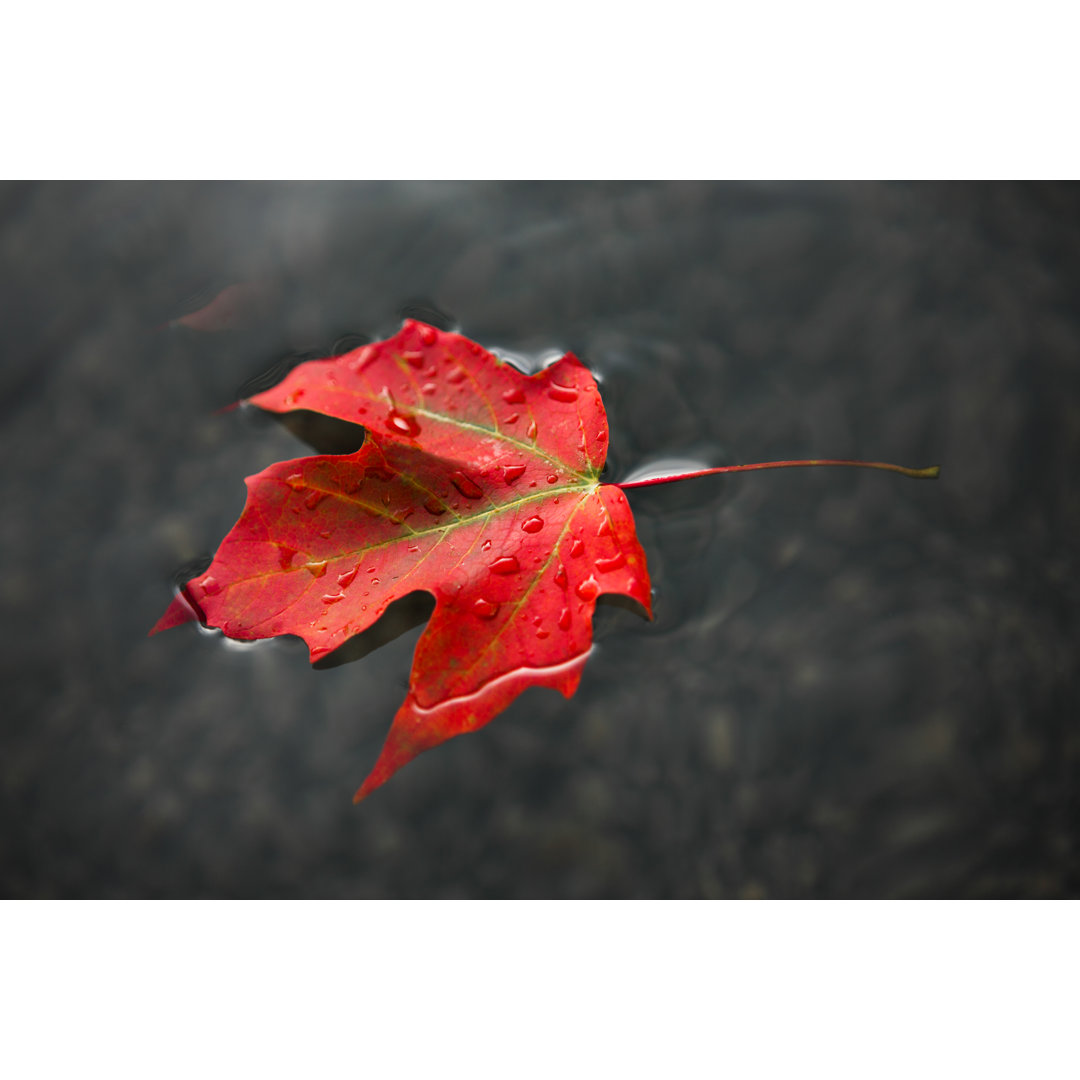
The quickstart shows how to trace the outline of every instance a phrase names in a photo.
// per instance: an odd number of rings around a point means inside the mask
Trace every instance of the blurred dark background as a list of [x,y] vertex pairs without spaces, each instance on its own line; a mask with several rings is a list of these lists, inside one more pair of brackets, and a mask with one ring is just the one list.
[[[1080,681],[1077,677],[1080,508],[1080,189],[1076,185],[678,184],[6,184],[0,186],[0,394],[4,455],[0,492],[3,705],[0,726],[0,894],[10,897],[1057,897],[1080,894]],[[358,662],[313,672],[296,640],[238,648],[188,626],[148,640],[180,566],[214,550],[244,504],[243,476],[308,449],[278,423],[243,411],[218,413],[247,381],[276,364],[393,333],[403,310],[445,319],[484,344],[529,358],[571,348],[599,375],[612,427],[611,479],[670,458],[722,463],[796,457],[860,457],[943,467],[938,483],[859,471],[809,470],[709,479],[630,494],[656,591],[654,623],[613,605],[598,611],[597,647],[574,699],[531,690],[485,730],[425,754],[358,809],[349,799],[374,760],[405,687],[416,630]]]

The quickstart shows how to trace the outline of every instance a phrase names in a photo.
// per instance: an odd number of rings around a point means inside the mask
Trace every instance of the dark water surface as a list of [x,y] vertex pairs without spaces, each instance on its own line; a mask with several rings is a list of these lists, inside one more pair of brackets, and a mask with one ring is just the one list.
[[[0,894],[10,896],[673,897],[1076,896],[1080,891],[1080,627],[1080,189],[1074,186],[9,184],[0,187],[2,480],[3,719],[0,723]],[[435,304],[482,344],[529,356],[571,348],[599,375],[612,429],[611,478],[667,457],[719,463],[795,457],[862,457],[944,467],[937,484],[857,471],[808,470],[703,480],[630,494],[655,586],[655,623],[613,605],[597,612],[597,647],[574,699],[530,690],[488,728],[424,755],[358,809],[349,798],[372,764],[405,687],[417,629],[359,662],[313,672],[296,640],[235,648],[187,627],[148,640],[179,565],[212,551],[241,511],[245,476],[308,449],[279,424],[240,412],[215,414],[245,381],[287,355],[393,333],[408,302]],[[165,324],[229,282],[253,283],[231,329],[207,333]]]

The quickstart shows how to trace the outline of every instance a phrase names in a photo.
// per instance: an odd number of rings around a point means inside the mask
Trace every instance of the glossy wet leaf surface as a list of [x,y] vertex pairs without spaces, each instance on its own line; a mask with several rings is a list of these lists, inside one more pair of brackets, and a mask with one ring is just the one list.
[[420,752],[487,723],[526,688],[547,685],[569,696],[576,690],[591,644],[594,603],[603,592],[626,595],[651,611],[648,573],[626,497],[616,486],[599,484],[608,438],[607,421],[594,378],[571,354],[529,377],[467,339],[409,319],[395,337],[330,359],[311,361],[293,370],[280,385],[255,396],[251,403],[272,413],[303,409],[364,424],[369,436],[356,454],[317,456],[279,463],[248,479],[248,504],[206,571],[189,582],[154,629],[161,630],[196,617],[233,639],[250,640],[292,634],[304,639],[315,662],[373,625],[393,601],[419,589],[434,595],[436,608],[416,650],[408,695],[396,715],[384,751],[356,797],[364,797]]

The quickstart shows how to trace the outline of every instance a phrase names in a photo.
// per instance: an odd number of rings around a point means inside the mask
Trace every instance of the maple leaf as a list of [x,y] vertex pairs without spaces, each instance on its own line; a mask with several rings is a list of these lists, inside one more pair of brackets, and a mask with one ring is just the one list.
[[423,750],[486,724],[529,686],[549,686],[569,697],[576,689],[591,645],[593,612],[598,595],[618,592],[638,601],[651,618],[650,578],[627,501],[620,487],[599,483],[609,438],[605,412],[592,374],[571,354],[532,376],[524,374],[461,336],[408,320],[396,336],[336,358],[306,362],[250,403],[277,413],[305,409],[363,425],[369,434],[360,450],[347,456],[322,455],[279,463],[248,479],[248,502],[205,573],[188,582],[151,633],[197,618],[243,641],[294,633],[307,643],[313,663],[377,621],[392,601],[417,589],[435,596],[435,610],[416,648],[408,690],[375,767],[355,795],[358,802]]
[[354,454],[313,456],[276,464],[247,479],[247,505],[206,571],[185,585],[150,633],[197,618],[232,638],[251,640],[286,634],[301,636],[315,662],[376,622],[393,600],[420,589],[435,596],[435,609],[415,651],[409,686],[375,766],[355,795],[361,800],[422,751],[486,724],[529,686],[550,686],[568,697],[576,691],[591,644],[595,600],[603,593],[626,594],[651,617],[650,576],[623,490],[715,474],[797,466],[857,466],[924,478],[938,476],[938,468],[912,469],[882,462],[803,460],[725,466],[616,484],[600,484],[608,440],[606,416],[593,375],[570,353],[536,375],[526,375],[462,336],[407,319],[396,336],[333,358],[309,361],[295,368],[280,384],[248,400],[273,413],[307,410],[366,427],[366,441]]

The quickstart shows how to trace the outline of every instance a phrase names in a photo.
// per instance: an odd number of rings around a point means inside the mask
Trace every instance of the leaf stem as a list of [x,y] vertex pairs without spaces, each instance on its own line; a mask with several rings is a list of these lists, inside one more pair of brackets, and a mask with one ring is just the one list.
[[781,468],[831,466],[858,467],[895,472],[914,479],[931,479],[939,477],[940,465],[917,469],[888,463],[847,460],[810,460],[791,460],[716,467],[689,472],[620,483],[613,485],[623,489],[640,488],[711,475]]

